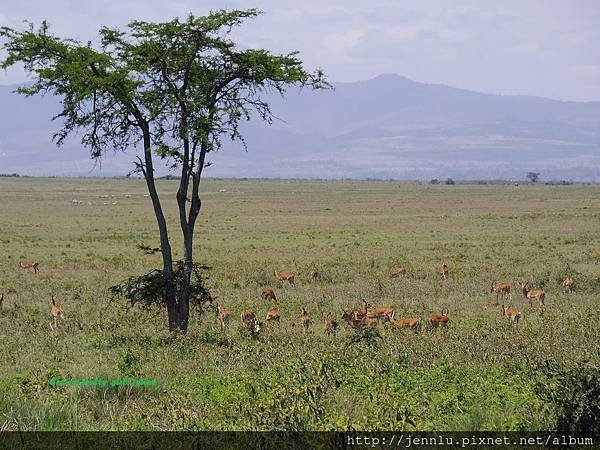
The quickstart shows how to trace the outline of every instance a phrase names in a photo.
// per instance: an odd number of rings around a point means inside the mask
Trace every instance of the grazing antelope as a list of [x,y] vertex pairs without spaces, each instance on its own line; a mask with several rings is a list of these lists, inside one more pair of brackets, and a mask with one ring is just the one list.
[[510,285],[506,283],[496,283],[495,281],[490,284],[492,285],[491,286],[490,293],[496,293],[497,303],[498,305],[499,303],[499,296],[503,297],[502,298],[503,303],[504,302],[505,296],[508,295],[509,299],[512,299],[511,290]]
[[257,319],[252,309],[245,309],[241,314],[241,319],[244,324],[248,330],[253,336],[257,336],[261,328],[260,323]]
[[326,333],[330,336],[335,336],[336,333],[338,328],[338,322],[335,320],[325,320],[325,327]]
[[[347,325],[351,328],[355,330],[359,330],[366,326],[371,327],[378,325],[378,321],[376,318],[372,318],[368,317],[360,311],[356,310],[345,310],[342,316],[342,320],[346,321]],[[360,315],[357,313],[361,313]]]
[[59,317],[64,320],[64,310],[56,304],[54,296],[52,296],[51,299],[52,302],[50,310],[51,314],[53,317],[54,327],[51,321],[50,324],[50,329],[51,331],[55,331],[58,327],[56,322],[58,317]]
[[317,279],[321,276],[321,272],[317,269],[312,269],[309,273],[309,277],[313,279]]
[[447,325],[449,321],[448,314],[448,310],[446,309],[442,309],[441,311],[441,315],[436,314],[432,315],[428,318],[428,323],[430,327],[432,329]]
[[385,322],[387,321],[394,320],[396,314],[394,309],[390,307],[378,307],[371,312],[366,314],[368,318],[373,318],[380,319]]
[[528,299],[530,304],[533,299],[537,299],[540,305],[541,306],[545,306],[545,294],[543,290],[537,289],[531,289],[528,287],[529,283],[527,282],[521,283],[523,295],[526,299]]
[[4,298],[4,293],[0,293],[0,309],[1,309],[3,304]]
[[19,265],[21,269],[28,269],[33,268],[35,274],[39,272],[39,262],[35,261],[31,260],[33,261],[28,261],[24,263],[19,262]]
[[576,287],[575,283],[573,279],[569,277],[568,277],[563,281],[562,285],[565,293],[571,293],[575,292]]
[[271,300],[275,301],[277,300],[274,292],[273,289],[269,288],[264,288],[262,289],[261,290],[261,298],[265,299],[266,300]]
[[306,308],[302,308],[302,313],[299,318],[301,326],[302,326],[303,332],[305,334],[307,333],[310,323],[310,317],[305,309]]
[[397,327],[400,328],[410,328],[416,331],[420,331],[421,327],[421,320],[417,318],[413,317],[408,317],[410,318],[398,319],[390,321]]
[[287,281],[291,285],[295,285],[294,276],[295,275],[291,272],[279,272],[275,271],[274,274],[275,278],[276,278],[281,282]]
[[280,324],[280,313],[278,309],[276,308],[272,308],[267,312],[265,320],[265,324],[269,324],[271,322],[275,321]]
[[364,305],[362,310],[354,308],[343,310],[342,319],[348,322],[348,320],[362,320],[368,313],[368,309],[371,305],[367,303],[365,299],[362,299]]
[[502,303],[502,308],[503,316],[507,318],[511,324],[518,324],[518,323],[522,316],[522,313],[515,308],[512,308],[506,307]]
[[217,304],[216,307],[216,312],[218,320],[220,324],[221,328],[222,331],[225,332],[230,322],[231,318],[231,317],[230,313]]
[[449,277],[449,270],[447,265],[445,264],[443,264],[441,271],[442,276],[444,280],[447,280]]
[[395,268],[391,271],[390,276],[392,278],[401,278],[405,276],[406,274],[406,269],[402,267],[399,267]]

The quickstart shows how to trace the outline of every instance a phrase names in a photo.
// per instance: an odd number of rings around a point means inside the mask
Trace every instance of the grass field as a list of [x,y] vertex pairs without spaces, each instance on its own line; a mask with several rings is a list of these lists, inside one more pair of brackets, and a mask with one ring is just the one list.
[[[136,245],[158,246],[156,224],[143,182],[135,180],[0,179],[0,291],[6,294],[0,318],[0,430],[204,430],[349,430],[504,430],[597,429],[599,386],[600,186],[426,185],[385,182],[327,182],[208,180],[203,186],[203,207],[195,248],[197,261],[210,266],[208,284],[217,302],[233,313],[233,321],[226,336],[221,334],[213,311],[193,312],[188,336],[170,338],[164,310],[129,309],[123,299],[112,300],[107,288],[127,278],[161,266],[159,256],[142,254]],[[357,335],[344,326],[333,340],[324,333],[324,318],[340,319],[342,308],[360,307],[363,296],[375,306],[394,306],[400,315],[424,318],[448,307],[450,320],[446,330],[414,332],[380,324],[377,332]],[[253,341],[240,326],[239,313],[249,306],[262,318],[272,305],[280,308],[283,321]],[[523,319],[516,327],[508,324],[489,289],[492,280],[511,282],[514,306],[522,310]],[[104,379],[142,378],[156,380],[156,386],[83,387],[50,385],[51,378]],[[173,181],[158,182],[169,220],[174,249],[181,255]],[[525,280],[546,291],[546,308],[526,304],[518,283]],[[57,333],[49,332],[49,307],[52,294],[67,313]],[[272,276],[274,269],[296,272],[296,287],[279,285]],[[314,322],[304,337],[297,319],[304,306]],[[564,295],[560,282],[570,274],[579,285],[576,294]],[[40,274],[20,270],[17,263],[31,258],[40,261]],[[267,285],[276,289],[277,304],[260,299],[259,290]],[[390,279],[389,271],[400,264],[409,272],[404,279]],[[327,273],[327,279],[313,281],[306,275],[313,266]],[[450,278],[444,282],[438,271],[444,262],[449,266]]]

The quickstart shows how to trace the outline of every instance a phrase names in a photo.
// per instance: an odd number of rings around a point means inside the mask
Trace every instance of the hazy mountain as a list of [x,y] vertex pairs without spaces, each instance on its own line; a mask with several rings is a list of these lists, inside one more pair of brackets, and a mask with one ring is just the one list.
[[[211,159],[215,163],[206,173],[211,176],[333,178],[345,177],[364,178],[513,178],[522,179],[528,170],[541,172],[544,179],[600,180],[600,102],[564,102],[534,97],[489,95],[438,85],[418,83],[397,75],[382,75],[370,80],[348,83],[336,83],[333,91],[290,90],[285,99],[272,95],[273,112],[284,121],[276,121],[269,127],[256,121],[243,125],[249,152],[238,145],[229,143]],[[133,154],[106,156],[101,168],[94,168],[85,151],[74,138],[58,151],[49,139],[59,124],[48,121],[59,109],[54,98],[23,98],[11,93],[13,86],[0,89],[0,173],[14,172],[38,175],[121,175],[130,171]]]

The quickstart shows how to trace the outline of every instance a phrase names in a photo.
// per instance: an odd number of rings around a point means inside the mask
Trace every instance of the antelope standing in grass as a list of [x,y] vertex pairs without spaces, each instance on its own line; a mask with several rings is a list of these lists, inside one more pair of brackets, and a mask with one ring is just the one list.
[[510,300],[512,298],[510,285],[506,283],[496,283],[495,281],[491,283],[490,293],[496,293],[497,304],[499,304],[499,297],[501,296],[502,298],[503,303],[507,294]]
[[449,277],[449,269],[447,265],[445,264],[443,264],[443,265],[440,272],[444,280],[447,280]]
[[399,328],[408,328],[412,329],[416,331],[420,331],[421,327],[421,320],[417,318],[413,317],[412,317],[407,318],[394,320],[391,321],[393,325],[394,325]]
[[304,334],[306,334],[308,330],[310,323],[310,317],[305,309],[306,308],[302,308],[302,312],[299,318],[302,329]]
[[51,321],[50,324],[50,330],[53,331],[57,330],[57,318],[59,317],[64,320],[64,311],[55,301],[54,295],[53,297],[52,295],[51,301],[52,303],[50,309],[51,314],[53,318],[54,326]]
[[373,311],[366,314],[368,318],[375,318],[379,320],[386,321],[394,320],[396,314],[394,309],[390,307],[376,307]]
[[537,299],[540,305],[541,306],[545,306],[545,294],[543,290],[537,289],[530,289],[528,281],[521,284],[523,295],[526,299],[528,299],[530,304],[533,299]]
[[406,274],[406,269],[402,267],[399,267],[395,268],[391,271],[390,276],[392,278],[401,278],[405,276]]
[[287,281],[290,285],[295,285],[295,278],[293,273],[291,272],[279,272],[275,271],[274,274],[275,278],[281,282]]
[[271,322],[275,322],[280,323],[280,314],[279,309],[276,308],[272,308],[267,312],[265,320],[265,324],[269,324]]
[[277,300],[274,292],[273,289],[269,288],[263,288],[261,291],[261,298],[265,299],[266,300],[271,300],[275,301]]
[[562,284],[565,293],[571,293],[575,292],[576,286],[574,281],[571,277],[567,277],[563,282]]
[[28,261],[24,263],[19,262],[19,267],[24,270],[33,269],[36,274],[39,272],[39,262],[32,260],[33,261]]
[[261,329],[261,323],[257,320],[256,316],[252,310],[253,309],[245,309],[241,314],[241,320],[253,337],[257,336]]
[[4,299],[4,293],[0,293],[0,309],[2,309],[2,307]]
[[522,316],[522,313],[515,308],[511,308],[507,307],[506,308],[504,304],[502,304],[502,308],[503,316],[512,324],[518,324],[518,323]]
[[222,331],[225,332],[230,322],[231,318],[231,317],[230,313],[217,304],[216,307],[216,312],[219,323]]
[[338,322],[335,320],[325,320],[325,330],[328,336],[335,336],[336,333],[338,328]]
[[447,325],[449,321],[448,314],[448,310],[446,309],[442,309],[440,315],[436,314],[429,316],[428,321],[429,326],[433,329],[437,328],[441,326],[445,326]]

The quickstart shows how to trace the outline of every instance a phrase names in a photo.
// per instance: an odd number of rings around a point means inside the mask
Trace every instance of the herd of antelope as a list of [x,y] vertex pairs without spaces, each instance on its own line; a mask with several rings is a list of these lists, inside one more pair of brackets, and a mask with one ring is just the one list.
[[[356,331],[366,328],[375,327],[383,323],[389,323],[398,328],[405,328],[421,332],[422,324],[421,319],[416,317],[396,318],[397,314],[394,308],[386,306],[372,308],[371,304],[362,298],[362,308],[349,308],[342,311],[341,320],[351,329]],[[267,312],[264,321],[260,321],[252,309],[247,308],[240,315],[242,324],[254,337],[258,336],[263,328],[268,328],[271,324],[280,323],[281,315],[278,308],[270,308]],[[522,317],[522,312],[515,308],[505,306],[505,299],[512,300],[511,286],[507,282],[491,282],[490,294],[496,294],[496,304],[500,305],[499,301],[502,300],[502,315],[512,324],[517,324]],[[544,308],[546,293],[540,289],[533,289],[528,282],[522,282],[521,286],[524,299],[529,301],[530,306],[534,299]],[[439,314],[433,314],[427,317],[425,324],[432,330],[449,325],[448,309],[444,308]],[[50,331],[58,330],[57,318],[64,319],[65,314],[52,295],[50,309],[50,315],[53,321],[49,323]],[[226,333],[231,321],[231,314],[221,306],[216,304],[216,314],[221,330]],[[302,308],[297,321],[305,335],[313,322],[306,309]],[[280,282],[295,286],[295,275],[291,272],[280,272],[274,271],[274,278]],[[324,321],[326,334],[335,337],[340,325],[336,319],[330,318]],[[276,302],[277,298],[273,288],[267,287],[261,289],[260,297],[265,300]],[[19,262],[19,267],[24,270],[32,269],[35,274],[39,273],[39,263],[35,261]],[[562,286],[565,293],[575,293],[576,285],[573,279],[569,277],[563,281]],[[407,272],[404,267],[396,267],[390,273],[391,278],[403,278]],[[449,280],[449,267],[444,263],[439,272],[443,280]],[[315,279],[322,278],[325,274],[315,268],[309,272],[310,278]],[[4,293],[0,293],[0,309],[2,309],[4,298]]]
[[[394,308],[386,306],[373,307],[366,299],[362,299],[362,308],[349,308],[342,311],[341,320],[351,329],[355,331],[371,327],[375,327],[383,323],[389,323],[398,328],[404,328],[421,331],[423,323],[431,330],[447,326],[449,322],[448,308],[441,309],[440,314],[432,314],[423,321],[417,317],[411,317],[397,318],[397,313]],[[260,321],[253,309],[245,309],[241,315],[241,320],[244,326],[255,338],[263,328],[268,328],[273,323],[279,323],[281,318],[279,308],[272,308],[267,311],[264,321]],[[507,282],[491,282],[490,294],[496,294],[496,304],[499,305],[502,298],[501,313],[512,324],[517,324],[522,317],[522,312],[516,308],[505,305],[505,299],[512,300],[511,287]],[[524,299],[529,301],[529,305],[534,299],[544,308],[546,294],[541,289],[532,289],[528,282],[522,282],[521,286]],[[231,319],[231,314],[220,306],[216,304],[216,313],[222,332],[226,331]],[[304,335],[313,322],[306,309],[302,308],[297,320]],[[281,283],[286,282],[295,287],[295,275],[291,272],[280,272],[274,271],[274,277]],[[333,318],[328,318],[324,320],[325,331],[327,335],[334,336],[339,328],[339,321]],[[277,301],[277,297],[273,288],[267,287],[261,289],[260,296],[263,300]],[[575,289],[575,282],[569,277],[562,283],[565,293],[573,293]],[[404,267],[396,267],[390,273],[391,278],[403,278],[407,272]],[[443,280],[449,280],[449,267],[444,263],[439,272]],[[313,268],[309,273],[309,277],[315,279],[323,276],[323,272]]]

